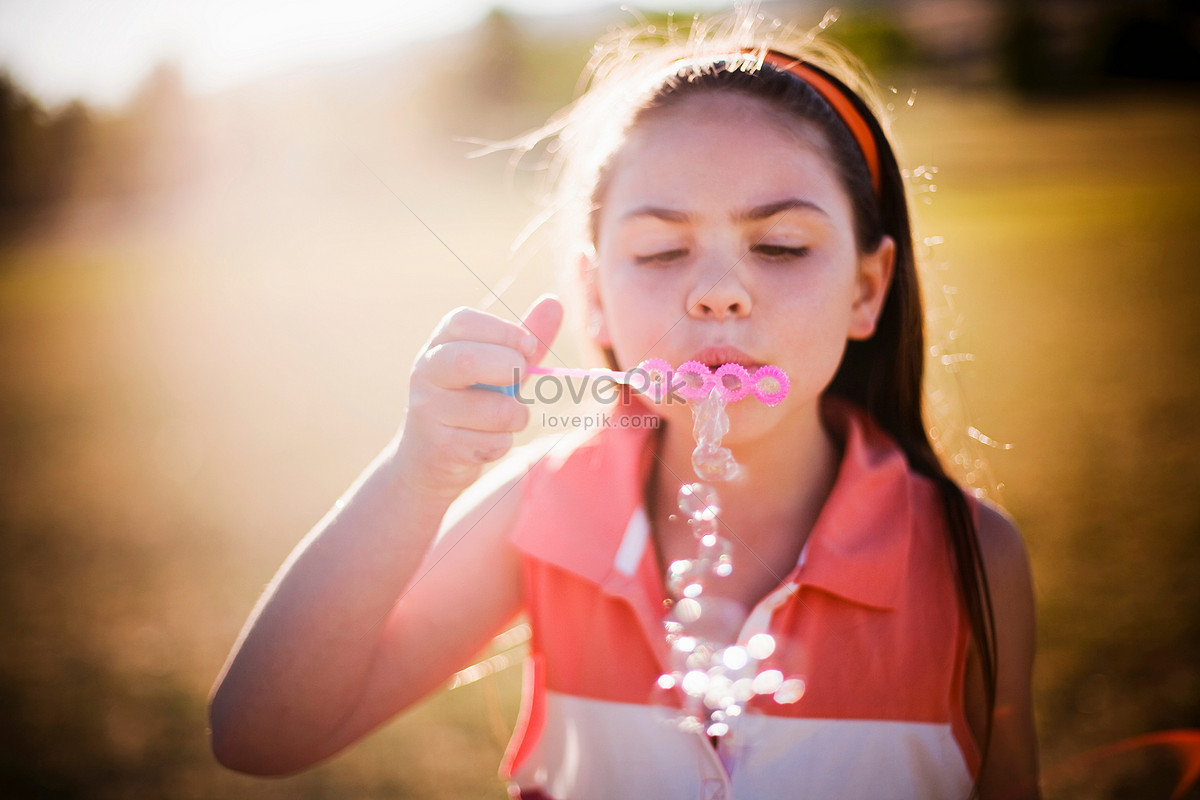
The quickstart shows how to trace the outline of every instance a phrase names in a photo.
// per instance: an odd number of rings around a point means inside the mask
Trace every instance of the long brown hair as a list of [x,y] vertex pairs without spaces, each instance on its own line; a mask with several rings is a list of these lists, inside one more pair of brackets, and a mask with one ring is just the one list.
[[[878,190],[867,165],[860,145],[830,103],[801,78],[764,62],[762,50],[677,60],[675,72],[660,73],[661,79],[639,102],[624,124],[626,128],[690,95],[712,91],[739,92],[761,100],[821,132],[838,176],[852,203],[858,251],[873,252],[887,235],[896,243],[893,279],[873,336],[865,340],[849,342],[840,365],[827,391],[857,404],[898,443],[913,470],[931,479],[939,490],[945,510],[948,542],[956,566],[959,592],[982,667],[987,704],[984,740],[979,743],[985,762],[993,722],[996,688],[996,650],[993,612],[976,528],[964,493],[939,460],[929,438],[923,416],[924,320],[906,186],[890,142],[868,104],[832,73],[810,62],[805,63],[846,96],[868,126],[878,154]],[[606,189],[608,165],[604,159],[596,164],[590,191],[589,233],[595,242],[595,217]]]

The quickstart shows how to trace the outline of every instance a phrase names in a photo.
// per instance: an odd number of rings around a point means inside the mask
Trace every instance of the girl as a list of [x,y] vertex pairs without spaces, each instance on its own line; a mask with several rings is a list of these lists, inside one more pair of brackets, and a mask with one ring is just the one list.
[[727,736],[713,738],[659,723],[672,713],[650,699],[666,662],[664,566],[694,554],[693,534],[674,512],[678,487],[691,481],[692,423],[685,404],[624,395],[606,429],[508,452],[530,413],[519,399],[473,387],[502,383],[546,357],[564,314],[556,298],[542,298],[517,325],[469,308],[453,311],[438,326],[412,368],[409,413],[399,434],[284,564],[249,621],[213,693],[211,711],[213,751],[226,766],[255,774],[289,773],[331,756],[439,686],[521,611],[534,627],[524,712],[504,763],[515,795],[528,798],[1027,797],[1038,796],[1030,691],[1034,632],[1031,582],[1022,540],[1009,519],[955,486],[934,454],[921,417],[922,319],[904,182],[886,136],[868,106],[815,48],[787,53],[728,37],[694,37],[687,48],[620,53],[556,132],[569,161],[560,176],[566,210],[576,209],[583,235],[578,258],[590,335],[616,369],[630,369],[645,359],[780,366],[791,378],[790,394],[777,408],[747,401],[729,406],[728,444],[747,477],[721,485],[720,525],[733,541],[734,573],[705,590],[739,612],[735,628],[769,630],[777,644],[772,664],[805,680],[802,696],[787,705],[756,697]]

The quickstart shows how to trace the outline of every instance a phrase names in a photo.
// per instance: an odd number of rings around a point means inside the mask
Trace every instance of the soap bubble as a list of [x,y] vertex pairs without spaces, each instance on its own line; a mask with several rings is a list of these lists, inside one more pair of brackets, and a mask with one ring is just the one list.
[[[702,537],[699,543],[699,555],[698,560],[705,562],[707,566],[715,570],[719,564],[727,564],[732,565],[732,545],[727,539],[715,535],[711,537]],[[724,575],[728,575],[732,570],[725,570]]]
[[690,404],[694,416],[693,435],[697,443],[692,455],[692,466],[698,476],[707,481],[728,481],[741,475],[741,468],[728,449],[720,446],[720,441],[729,430],[729,421],[725,409],[725,401],[719,390],[712,390],[702,399]]
[[706,671],[694,669],[685,674],[682,683],[683,690],[689,695],[695,697],[700,697],[704,695],[708,688],[709,682],[709,677]]
[[706,730],[707,735],[711,737],[717,737],[725,735],[728,732],[729,728],[728,724],[721,722],[715,722],[710,724]]
[[[675,601],[668,601],[664,624],[666,639],[671,646],[670,671],[659,676],[656,689],[664,691],[683,690],[673,696],[683,704],[675,724],[684,732],[723,736],[729,733],[728,719],[742,715],[755,696],[772,696],[777,703],[795,703],[804,695],[806,687],[801,678],[786,678],[779,668],[760,669],[760,664],[777,651],[777,641],[770,633],[760,632],[739,643],[738,637],[750,609],[712,589],[714,580],[731,575],[734,565],[732,543],[721,535],[719,515],[721,510],[717,491],[702,481],[731,480],[742,473],[731,452],[719,444],[730,424],[724,408],[731,386],[725,386],[725,398],[717,389],[690,402],[694,417],[693,432],[697,442],[691,462],[702,482],[684,484],[678,494],[678,509],[686,518],[697,543],[695,557],[673,560],[667,568],[666,584]],[[778,378],[769,370],[760,375],[760,391],[772,390],[781,396],[786,393],[786,376]]]
[[760,673],[754,678],[753,685],[754,692],[761,695],[772,694],[778,690],[783,683],[784,679],[781,671],[777,669],[769,669]]
[[695,650],[697,643],[695,638],[690,636],[680,636],[672,643],[673,649],[683,653],[690,653]]
[[732,681],[726,676],[718,672],[714,674],[714,670],[710,670],[707,688],[704,694],[704,703],[710,709],[723,709],[735,702],[732,690]]
[[783,704],[788,704],[796,702],[804,695],[806,688],[806,684],[802,679],[794,678],[790,678],[783,681],[773,695],[776,702]]
[[742,476],[743,468],[734,458],[731,451],[727,448],[722,447],[717,450],[709,461],[705,464],[703,473],[707,480],[727,482],[736,480]]
[[715,520],[720,512],[719,500],[716,491],[711,487],[701,483],[684,484],[679,490],[678,501],[678,508],[694,520],[708,521]]
[[675,561],[668,567],[667,580],[667,588],[676,597],[694,598],[703,592],[703,580],[710,568],[709,564],[702,559],[681,559]]
[[686,598],[676,604],[676,612],[681,605],[694,603],[698,607],[695,611],[695,617],[686,623],[686,633],[704,642],[721,643],[720,646],[735,642],[741,626],[748,614],[748,609],[741,603],[713,592],[706,592],[697,599]]
[[707,442],[699,445],[694,449],[692,457],[692,465],[698,476],[705,480],[726,482],[736,479],[741,473],[741,465],[734,459],[730,450],[713,442]]
[[697,599],[691,598],[684,598],[675,605],[671,613],[673,618],[686,626],[699,620],[702,613],[702,608],[700,603]]
[[747,649],[737,645],[733,645],[722,650],[722,663],[729,669],[735,671],[740,670],[749,663],[750,657]]
[[752,635],[747,642],[746,649],[752,659],[758,660],[762,660],[769,657],[774,651],[776,646],[775,639],[770,634],[764,633]]
[[686,658],[684,666],[689,670],[697,670],[708,671],[712,660],[712,655],[715,648],[706,642],[701,642],[697,646]]

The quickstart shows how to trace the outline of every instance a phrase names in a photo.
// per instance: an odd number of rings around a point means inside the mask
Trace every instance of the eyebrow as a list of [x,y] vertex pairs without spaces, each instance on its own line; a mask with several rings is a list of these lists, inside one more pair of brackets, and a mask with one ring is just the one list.
[[799,198],[789,198],[782,200],[754,207],[734,215],[734,219],[738,221],[757,221],[762,220],[797,209],[813,211],[825,216],[830,216],[823,208],[811,201]]
[[[759,221],[797,209],[812,211],[828,216],[827,212],[818,205],[808,200],[797,198],[787,198],[733,213],[733,219],[738,222]],[[692,220],[693,215],[687,212],[656,206],[641,206],[621,216],[622,223],[640,217],[651,217],[670,223],[686,223]]]

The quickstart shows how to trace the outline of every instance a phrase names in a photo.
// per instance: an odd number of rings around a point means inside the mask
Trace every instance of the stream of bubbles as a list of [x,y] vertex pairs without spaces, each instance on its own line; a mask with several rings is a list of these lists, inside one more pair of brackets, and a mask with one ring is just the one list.
[[738,638],[747,612],[738,602],[713,592],[713,582],[729,576],[734,570],[731,541],[721,532],[719,495],[707,482],[728,482],[743,475],[743,468],[720,442],[729,429],[725,398],[715,389],[703,399],[691,403],[695,444],[691,464],[701,482],[684,484],[678,494],[678,508],[687,519],[696,543],[696,556],[671,562],[667,571],[667,588],[674,602],[664,621],[670,652],[670,671],[659,676],[658,685],[662,690],[683,692],[683,711],[677,721],[681,729],[717,737],[728,735],[734,719],[744,713],[751,698],[767,694],[780,703],[796,702],[803,694],[806,686],[801,678],[786,678],[778,668],[759,669],[776,650],[776,639],[769,633],[759,632],[742,641]]

